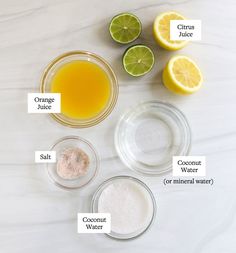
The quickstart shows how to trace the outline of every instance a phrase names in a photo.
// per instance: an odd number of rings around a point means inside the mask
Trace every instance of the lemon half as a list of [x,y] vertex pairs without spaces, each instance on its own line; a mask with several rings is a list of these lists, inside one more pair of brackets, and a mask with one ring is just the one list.
[[162,47],[168,50],[178,50],[184,47],[188,42],[189,41],[178,41],[170,40],[170,20],[182,20],[186,19],[185,17],[180,14],[176,12],[170,11],[172,12],[166,12],[159,15],[156,18],[153,25],[153,30],[154,36],[158,44]]
[[199,90],[202,85],[203,79],[202,74],[199,68],[195,62],[188,57],[184,56],[173,56],[175,57],[171,58],[164,69],[163,74],[163,82],[166,87],[173,92],[178,94],[185,95],[191,94]]

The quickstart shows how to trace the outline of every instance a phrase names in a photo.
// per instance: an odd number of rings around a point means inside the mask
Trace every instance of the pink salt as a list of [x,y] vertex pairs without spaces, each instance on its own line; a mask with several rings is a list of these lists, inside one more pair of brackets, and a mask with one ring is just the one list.
[[57,172],[60,177],[64,179],[75,179],[85,175],[87,173],[89,164],[89,158],[87,154],[81,149],[76,147],[77,148],[70,148],[65,150],[60,156],[57,163]]

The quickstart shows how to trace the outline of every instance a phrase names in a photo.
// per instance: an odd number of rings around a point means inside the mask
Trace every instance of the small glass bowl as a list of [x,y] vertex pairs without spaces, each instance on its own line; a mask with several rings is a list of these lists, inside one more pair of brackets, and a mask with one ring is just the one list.
[[169,172],[172,168],[172,157],[175,156],[188,155],[190,150],[191,142],[191,133],[189,125],[186,118],[181,111],[171,104],[159,101],[151,101],[140,104],[123,115],[117,125],[115,133],[115,143],[116,149],[120,158],[127,167],[146,176],[157,176],[162,173]]
[[[141,235],[147,231],[150,228],[154,221],[156,216],[156,203],[155,198],[152,192],[146,184],[140,180],[134,177],[122,175],[123,176],[116,176],[109,179],[103,182],[98,188],[94,194],[92,199],[91,206],[91,212],[94,213],[98,213],[98,207],[99,199],[103,191],[110,185],[115,181],[120,180],[127,180],[137,184],[140,187],[147,193],[147,196],[150,200],[150,202],[152,210],[152,214],[150,215],[150,219],[146,226],[134,232],[135,233],[123,234],[117,233],[111,230],[110,234],[105,234],[114,239],[122,240],[126,240],[133,239]],[[112,216],[111,218],[111,224],[112,222]]]
[[[96,175],[98,171],[99,167],[99,161],[97,153],[91,143],[90,143],[86,140],[80,137],[76,136],[68,136],[60,139],[52,146],[50,150],[52,151],[56,151],[56,163],[47,163],[47,170],[49,177],[55,185],[60,187],[64,189],[70,190],[82,188],[92,181]],[[75,148],[75,147],[79,148],[85,152],[88,155],[89,159],[89,165],[87,173],[83,176],[80,177],[76,179],[64,179],[58,175],[57,170],[57,163],[60,156],[64,151],[70,148]]]
[[69,62],[76,60],[88,61],[92,62],[96,64],[104,70],[110,80],[111,89],[111,93],[110,98],[105,108],[99,114],[94,117],[86,119],[74,119],[66,116],[61,113],[52,113],[51,116],[57,121],[62,124],[70,127],[79,128],[84,128],[93,126],[99,123],[103,120],[110,114],[114,107],[116,103],[118,96],[119,90],[116,76],[110,65],[101,57],[93,53],[85,51],[72,51],[59,56],[50,63],[45,69],[41,79],[40,92],[45,93],[51,93],[51,81],[54,75],[60,67]]

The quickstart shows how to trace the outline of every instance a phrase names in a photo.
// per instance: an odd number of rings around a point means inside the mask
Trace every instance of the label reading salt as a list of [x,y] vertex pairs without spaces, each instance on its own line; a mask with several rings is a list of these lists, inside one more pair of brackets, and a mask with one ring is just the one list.
[[61,111],[61,94],[59,93],[28,93],[28,113],[60,113]]
[[191,41],[197,40],[201,40],[201,20],[171,20],[170,23],[170,40],[178,40],[182,41],[186,40]]
[[173,176],[184,176],[182,177],[189,176],[193,177],[197,176],[201,177],[202,176],[206,176],[206,161],[205,156],[173,156],[172,164],[173,170]]
[[111,229],[111,217],[110,213],[78,213],[77,216],[78,221],[77,224],[77,232],[80,233],[110,233]]
[[56,161],[56,151],[35,151],[35,163],[55,163]]

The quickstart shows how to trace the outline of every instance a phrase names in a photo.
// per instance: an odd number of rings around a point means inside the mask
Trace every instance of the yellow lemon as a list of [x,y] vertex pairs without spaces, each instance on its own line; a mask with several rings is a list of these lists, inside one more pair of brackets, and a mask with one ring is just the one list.
[[172,12],[167,12],[163,13],[156,17],[155,22],[154,20],[153,28],[154,36],[158,44],[162,47],[168,50],[178,50],[184,47],[188,42],[189,41],[178,41],[170,40],[170,20],[184,20],[185,18],[180,14],[176,12],[170,11]]
[[166,87],[173,92],[178,94],[185,95],[191,94],[199,90],[202,85],[203,79],[201,72],[199,68],[194,61],[189,58],[190,57],[182,56],[173,56],[169,61],[164,69],[162,79],[163,77],[163,82]]

